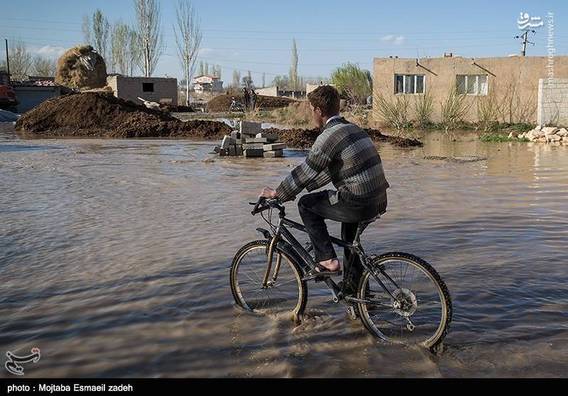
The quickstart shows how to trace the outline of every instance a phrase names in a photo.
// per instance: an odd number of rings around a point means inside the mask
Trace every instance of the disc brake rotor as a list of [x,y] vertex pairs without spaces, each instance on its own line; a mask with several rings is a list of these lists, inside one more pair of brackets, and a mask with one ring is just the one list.
[[395,301],[393,301],[393,308],[394,312],[401,316],[405,317],[409,317],[413,315],[417,308],[417,300],[415,294],[408,289],[404,288],[400,288],[393,292],[393,296],[395,297]]

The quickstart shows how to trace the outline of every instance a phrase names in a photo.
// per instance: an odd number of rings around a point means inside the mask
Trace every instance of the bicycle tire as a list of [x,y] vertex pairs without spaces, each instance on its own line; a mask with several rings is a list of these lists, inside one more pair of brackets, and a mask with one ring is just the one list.
[[[262,309],[255,309],[250,302],[247,302],[243,294],[239,280],[239,270],[244,257],[253,250],[263,249],[266,254],[268,253],[268,247],[270,242],[267,240],[256,240],[248,243],[241,247],[235,255],[232,262],[230,272],[230,281],[231,291],[236,304],[240,307],[248,311],[258,313],[262,313]],[[295,321],[299,321],[307,303],[307,285],[303,278],[303,272],[300,267],[294,254],[284,247],[279,245],[276,249],[273,261],[273,270],[276,260],[277,254],[282,254],[282,265],[287,265],[295,279],[298,287],[298,299],[293,309],[289,311],[292,314]]]
[[[389,252],[376,257],[370,263],[371,268],[375,268],[388,262],[393,260],[404,261],[423,271],[436,286],[440,297],[442,316],[438,327],[432,336],[420,344],[434,351],[441,344],[448,332],[453,313],[451,297],[448,288],[436,270],[426,261],[412,254],[400,252]],[[366,329],[374,336],[389,342],[397,342],[392,338],[385,335],[370,318],[369,311],[366,303],[358,303],[358,310],[360,318]],[[366,268],[361,277],[358,287],[357,294],[359,299],[364,299],[367,292],[367,285],[372,274]]]

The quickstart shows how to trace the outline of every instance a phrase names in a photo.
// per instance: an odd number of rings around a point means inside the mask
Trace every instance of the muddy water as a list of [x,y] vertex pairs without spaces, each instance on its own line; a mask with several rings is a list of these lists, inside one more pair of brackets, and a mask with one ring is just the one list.
[[[234,308],[228,282],[228,266],[235,251],[247,241],[258,237],[254,229],[263,223],[250,215],[248,203],[263,184],[276,185],[303,156],[289,151],[287,158],[265,160],[223,159],[211,156],[212,142],[137,140],[17,140],[10,132],[3,132],[0,145],[0,354],[10,351],[24,355],[34,346],[41,348],[41,361],[25,367],[27,377],[79,376],[162,377],[229,376],[325,377],[430,376],[567,376],[568,370],[568,147],[521,144],[485,144],[467,136],[456,142],[439,135],[428,135],[425,148],[408,150],[383,145],[379,148],[390,184],[388,213],[366,231],[363,240],[369,251],[405,250],[417,254],[433,264],[446,281],[454,299],[455,315],[443,354],[436,357],[421,349],[387,345],[370,338],[360,323],[349,321],[342,307],[332,303],[326,289],[311,287],[306,320],[298,327],[285,320],[247,315]],[[476,156],[483,160],[466,162],[429,158]],[[289,204],[290,215],[297,218],[297,210]]]

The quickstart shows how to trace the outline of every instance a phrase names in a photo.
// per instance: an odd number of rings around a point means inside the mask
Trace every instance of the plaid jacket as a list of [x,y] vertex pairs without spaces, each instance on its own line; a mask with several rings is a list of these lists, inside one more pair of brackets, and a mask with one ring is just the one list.
[[320,188],[331,182],[337,188],[337,192],[330,195],[330,203],[333,204],[339,201],[367,205],[375,201],[378,205],[386,205],[386,191],[389,185],[385,177],[380,157],[371,139],[365,131],[341,118],[331,120],[316,140],[304,163],[296,167],[282,182],[276,190],[277,196],[283,201],[293,200],[305,188],[310,191]]

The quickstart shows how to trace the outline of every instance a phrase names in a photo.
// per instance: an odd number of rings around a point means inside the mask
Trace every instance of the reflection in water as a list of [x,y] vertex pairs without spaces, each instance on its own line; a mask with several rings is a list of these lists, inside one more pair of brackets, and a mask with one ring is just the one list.
[[[234,252],[247,241],[259,238],[260,219],[251,217],[249,205],[263,185],[276,185],[301,158],[299,153],[282,159],[219,158],[209,155],[214,142],[139,140],[46,140],[22,141],[3,135],[0,157],[0,336],[0,353],[28,351],[35,345],[42,349],[42,360],[25,372],[27,376],[422,376],[565,376],[568,362],[568,274],[566,270],[568,230],[568,148],[525,144],[484,144],[468,136],[455,143],[442,135],[430,134],[423,149],[397,149],[386,145],[379,147],[390,184],[388,213],[365,232],[363,239],[368,251],[406,250],[431,261],[445,279],[454,299],[454,319],[442,354],[436,357],[421,349],[383,344],[371,338],[358,321],[350,321],[341,306],[334,305],[326,289],[310,284],[307,318],[297,327],[287,318],[254,316],[233,307],[227,272]],[[467,163],[423,159],[427,157],[478,156],[488,160]],[[289,215],[298,218],[294,204],[288,204]],[[332,233],[339,234],[338,224],[331,224]]]

